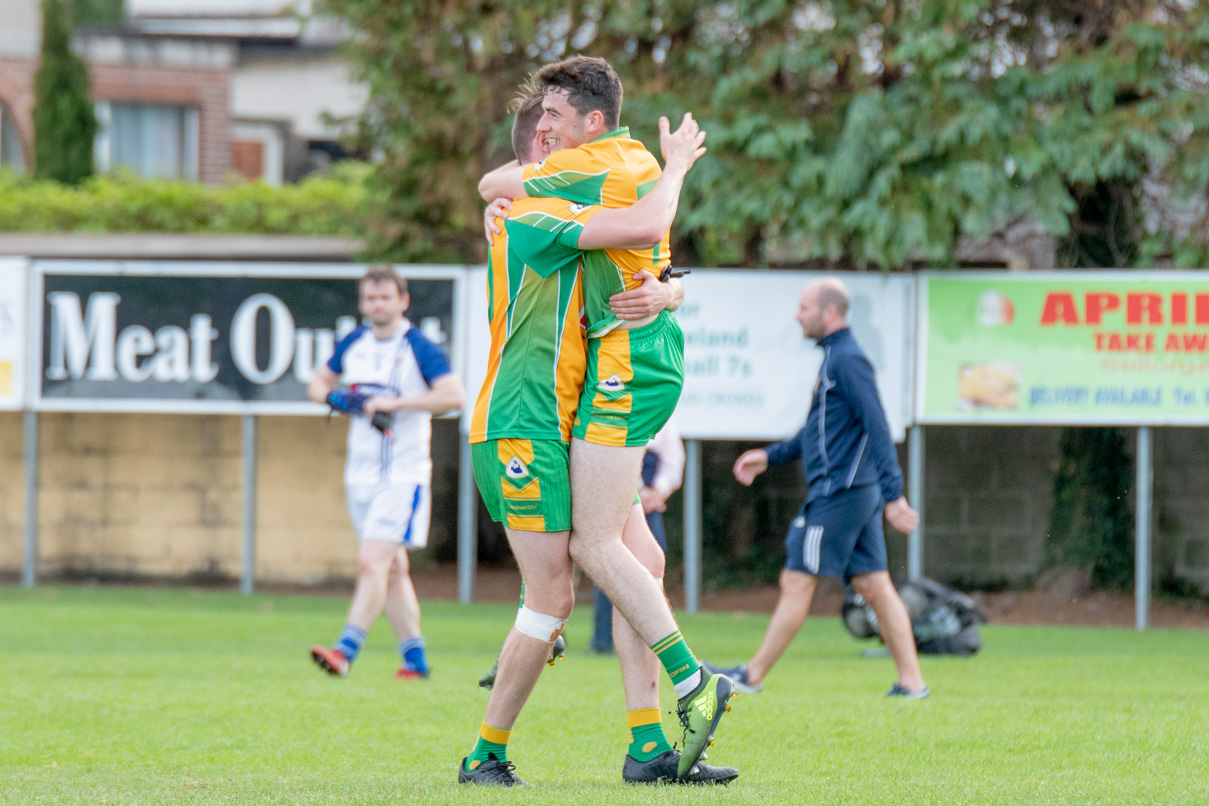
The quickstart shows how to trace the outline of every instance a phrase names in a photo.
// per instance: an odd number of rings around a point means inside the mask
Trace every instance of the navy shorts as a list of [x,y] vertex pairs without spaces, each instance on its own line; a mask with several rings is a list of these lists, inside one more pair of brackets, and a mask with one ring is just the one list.
[[882,521],[883,503],[879,486],[875,484],[854,488],[805,503],[792,523],[786,539],[787,569],[814,575],[840,578],[847,582],[852,576],[888,570]]

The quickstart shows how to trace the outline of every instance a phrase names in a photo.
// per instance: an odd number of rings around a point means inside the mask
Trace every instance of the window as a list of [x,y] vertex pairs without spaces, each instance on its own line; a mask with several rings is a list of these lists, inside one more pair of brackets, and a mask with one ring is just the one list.
[[0,103],[0,166],[21,174],[24,170],[24,161],[21,145],[18,134],[10,113],[4,105]]
[[124,167],[145,178],[178,178],[196,180],[198,173],[198,111],[188,107],[102,102],[97,104],[97,116],[100,127],[95,150],[98,171],[105,172]]

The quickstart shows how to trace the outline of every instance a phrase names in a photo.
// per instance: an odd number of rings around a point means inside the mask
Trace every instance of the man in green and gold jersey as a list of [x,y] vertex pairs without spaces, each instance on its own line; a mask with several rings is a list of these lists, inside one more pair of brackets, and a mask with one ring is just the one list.
[[[587,378],[577,412],[570,449],[572,522],[571,557],[606,594],[663,665],[679,695],[677,710],[684,729],[684,749],[677,768],[680,779],[690,775],[712,738],[734,689],[730,678],[703,670],[680,632],[659,583],[622,542],[646,443],[671,416],[683,384],[683,335],[677,322],[665,311],[636,319],[619,319],[608,304],[610,295],[637,287],[645,271],[660,277],[670,265],[669,234],[665,229],[656,245],[639,249],[608,248],[585,254],[582,262],[588,338]],[[557,197],[580,204],[619,208],[641,201],[656,187],[661,173],[656,159],[619,124],[623,89],[615,72],[603,58],[576,57],[542,67],[536,75],[544,87],[539,135],[560,140],[563,149],[532,165],[511,163],[487,174],[478,187],[483,198]]]
[[[675,135],[661,120],[668,172],[639,205],[616,211],[554,199],[529,199],[516,203],[491,248],[487,286],[492,343],[487,376],[472,417],[471,440],[475,479],[492,516],[504,524],[526,584],[525,597],[503,650],[479,740],[460,768],[459,781],[500,785],[521,783],[506,756],[511,730],[571,609],[574,599],[568,543],[571,521],[567,445],[584,380],[586,345],[580,317],[584,302],[580,264],[583,251],[606,246],[634,247],[656,243],[672,220],[684,174],[700,154],[703,135],[689,116]],[[663,734],[658,707],[658,662],[636,634],[628,644],[650,657],[622,658],[631,740],[623,768],[624,781],[653,782],[677,778],[678,756]],[[512,139],[520,164],[545,155],[556,140],[535,135],[543,98],[532,94],[520,101]],[[677,285],[659,284],[652,275],[645,286],[614,300],[622,316],[645,316],[678,302],[682,293]],[[662,576],[663,556],[640,515],[626,527],[626,541],[648,572]],[[738,774],[732,769],[700,765],[688,779],[694,783],[726,783]]]

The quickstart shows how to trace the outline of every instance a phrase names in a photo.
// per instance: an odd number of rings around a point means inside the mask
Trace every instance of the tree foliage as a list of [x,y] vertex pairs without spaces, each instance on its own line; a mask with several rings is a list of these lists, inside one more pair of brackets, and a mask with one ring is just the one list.
[[380,179],[391,200],[375,224],[382,250],[396,257],[480,256],[476,179],[506,158],[506,103],[522,77],[541,63],[576,53],[604,56],[616,66],[627,88],[622,122],[653,146],[657,116],[692,110],[708,131],[710,152],[691,174],[676,233],[693,262],[760,264],[773,244],[790,245],[796,262],[845,267],[950,266],[960,238],[984,239],[1018,221],[1065,240],[1064,259],[1081,262],[1078,238],[1108,222],[1129,240],[1108,253],[1117,265],[1149,265],[1166,254],[1188,265],[1209,257],[1204,199],[1198,195],[1209,179],[1209,104],[1204,103],[1209,51],[1209,12],[1188,0],[1045,0],[760,0],[717,2],[618,0],[614,2],[325,0],[325,9],[346,19],[356,32],[355,59],[372,92],[362,136],[385,156]]
[[71,37],[72,27],[69,6],[62,0],[42,0],[43,34],[40,66],[35,77],[35,105],[33,113],[35,148],[35,171],[38,178],[55,180],[69,184],[77,184],[93,173],[93,143],[98,127],[90,99],[88,71],[82,60],[71,51]]

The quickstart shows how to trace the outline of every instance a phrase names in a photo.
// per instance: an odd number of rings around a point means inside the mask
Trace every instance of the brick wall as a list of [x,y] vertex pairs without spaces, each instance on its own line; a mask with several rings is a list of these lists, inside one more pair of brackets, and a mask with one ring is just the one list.
[[[234,47],[227,45],[100,35],[85,38],[82,50],[89,65],[93,101],[101,101],[184,106],[198,110],[198,180],[212,184],[221,183],[231,169],[231,67],[234,57]],[[32,169],[33,141],[32,114],[34,103],[34,77],[38,64],[32,60],[0,57],[0,99],[9,109],[22,139],[23,152]]]
[[180,39],[92,34],[82,39],[82,50],[88,61],[92,80],[94,100],[189,107],[198,110],[198,180],[205,183],[220,183],[231,168],[231,69],[235,56],[233,45]]

